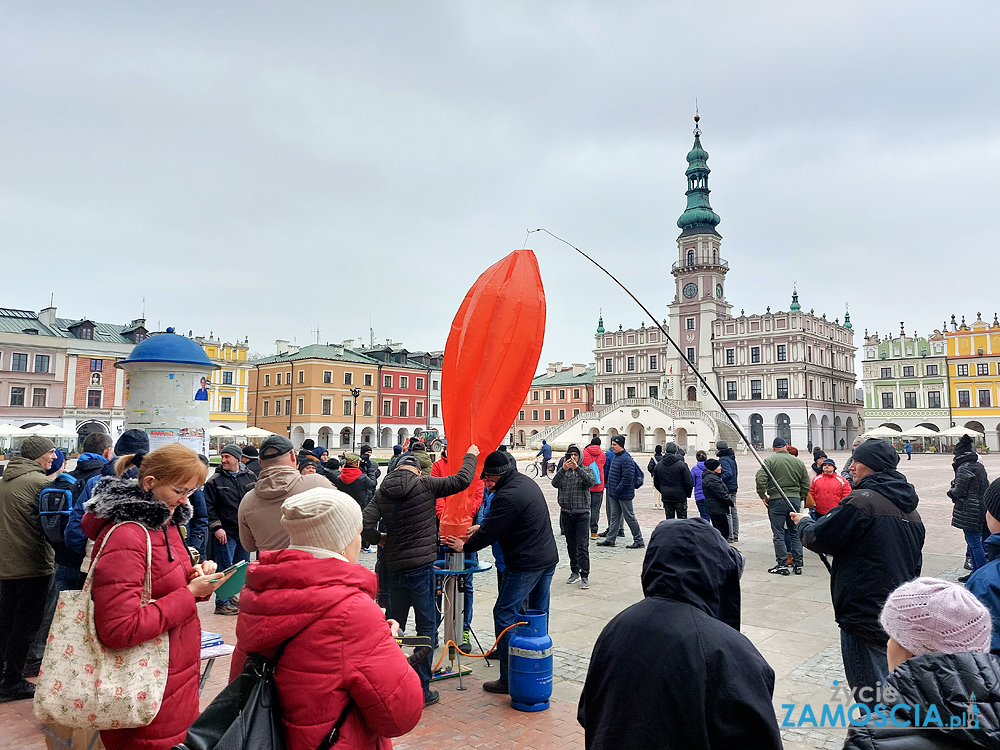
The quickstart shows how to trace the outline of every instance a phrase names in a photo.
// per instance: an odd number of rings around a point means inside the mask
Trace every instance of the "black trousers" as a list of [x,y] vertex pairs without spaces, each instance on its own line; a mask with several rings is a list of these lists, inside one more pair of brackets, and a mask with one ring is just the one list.
[[729,516],[725,514],[710,514],[710,519],[712,526],[716,528],[722,535],[724,539],[728,540],[730,535],[730,529]]
[[603,503],[604,491],[596,491],[591,490],[591,502],[590,525],[591,533],[594,534],[598,533],[600,512]]
[[687,518],[687,500],[681,502],[663,501],[664,512],[666,519],[675,519],[673,518],[683,519]]
[[42,622],[51,576],[14,579],[0,581],[0,654],[4,668],[1,684],[6,687],[16,684],[22,679],[28,653]]
[[560,516],[565,530],[565,535],[571,570],[585,577],[589,576],[590,566],[589,546],[590,542],[590,513],[571,514],[561,510]]

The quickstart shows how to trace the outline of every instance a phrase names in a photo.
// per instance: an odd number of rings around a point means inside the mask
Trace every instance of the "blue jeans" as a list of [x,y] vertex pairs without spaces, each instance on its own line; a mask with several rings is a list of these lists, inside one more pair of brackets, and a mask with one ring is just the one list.
[[[554,565],[545,569],[533,571],[514,570],[508,567],[503,575],[497,600],[493,610],[496,636],[499,636],[504,629],[518,622],[518,615],[526,609],[540,610],[548,614],[551,580],[555,569]],[[497,654],[500,666],[500,682],[508,682],[508,644],[511,632],[507,631],[500,639],[497,646]]]
[[[878,647],[870,644],[850,634],[844,630],[840,630],[842,655],[847,681],[851,688],[869,687],[872,691],[870,700],[860,700],[871,707],[876,703],[874,699],[874,691],[877,683],[884,683],[889,673],[887,658],[886,646]],[[870,698],[866,693],[862,698]]]
[[985,554],[982,536],[980,532],[965,531],[964,533],[969,553],[972,559],[972,568],[973,572],[986,564]]
[[[221,544],[213,537],[214,551],[214,555],[219,571],[224,570],[239,562],[249,560],[249,554],[241,545],[237,536],[227,534],[227,541],[225,545]],[[230,603],[230,599],[220,599],[216,597],[216,606],[223,606]]]
[[387,571],[387,577],[389,592],[389,605],[387,609],[387,617],[397,621],[401,629],[405,629],[410,609],[413,608],[416,635],[431,638],[432,652],[413,667],[420,679],[425,699],[429,694],[433,649],[437,644],[437,609],[435,603],[435,583],[432,564],[423,567],[402,571]]
[[[771,524],[774,553],[778,565],[787,565],[787,553],[791,553],[793,558],[793,566],[803,566],[803,549],[797,527],[790,517],[790,507],[782,497],[769,500],[768,507],[768,516]],[[797,513],[801,504],[800,498],[794,497],[788,497]]]

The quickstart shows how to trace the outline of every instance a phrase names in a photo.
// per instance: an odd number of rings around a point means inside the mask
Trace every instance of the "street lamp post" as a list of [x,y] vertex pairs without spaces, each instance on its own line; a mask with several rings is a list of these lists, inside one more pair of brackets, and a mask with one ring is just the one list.
[[360,388],[350,388],[350,392],[354,399],[353,406],[353,419],[352,444],[352,453],[357,452],[355,451],[356,439],[357,411],[357,402],[361,392]]

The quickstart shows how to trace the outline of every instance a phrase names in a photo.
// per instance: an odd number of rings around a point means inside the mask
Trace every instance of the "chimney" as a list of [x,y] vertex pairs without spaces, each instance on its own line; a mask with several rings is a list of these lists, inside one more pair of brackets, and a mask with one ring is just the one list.
[[290,348],[290,341],[286,340],[275,340],[276,353],[277,355],[288,353]]
[[587,365],[579,363],[572,363],[572,372],[573,378],[583,374],[587,370]]
[[50,306],[38,312],[37,318],[39,322],[47,326],[54,326],[57,312],[56,307]]
[[546,376],[550,378],[555,376],[555,374],[561,371],[562,366],[562,362],[553,362],[548,365],[546,369]]

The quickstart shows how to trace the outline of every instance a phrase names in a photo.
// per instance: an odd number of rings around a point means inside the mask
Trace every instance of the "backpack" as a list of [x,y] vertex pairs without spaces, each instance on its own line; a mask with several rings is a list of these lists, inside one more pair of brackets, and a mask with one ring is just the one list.
[[60,474],[40,491],[38,500],[39,522],[43,535],[51,545],[65,546],[65,531],[71,514],[84,488],[86,481],[66,472]]
[[590,464],[590,468],[594,477],[595,485],[601,484],[600,469],[596,461]]
[[642,487],[644,483],[644,475],[641,469],[637,463],[635,465],[634,489],[638,489]]

